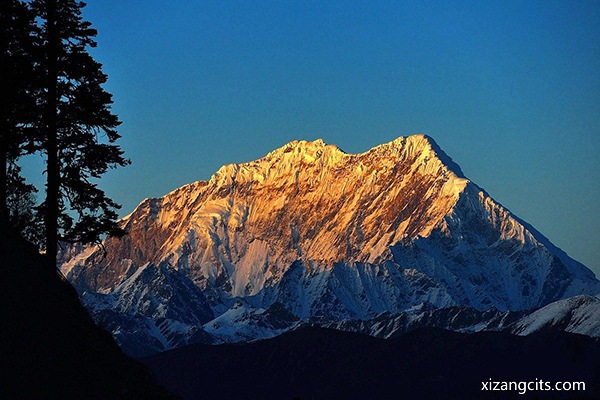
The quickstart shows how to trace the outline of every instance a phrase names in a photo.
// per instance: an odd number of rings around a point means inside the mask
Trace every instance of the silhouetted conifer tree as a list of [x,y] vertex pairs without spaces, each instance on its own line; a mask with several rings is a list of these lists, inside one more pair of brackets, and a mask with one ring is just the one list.
[[56,261],[58,241],[90,243],[99,242],[104,234],[123,235],[116,223],[118,204],[106,196],[93,180],[100,178],[109,168],[127,165],[129,161],[123,158],[123,151],[114,143],[120,136],[116,130],[120,122],[117,116],[111,112],[112,96],[101,87],[108,80],[99,63],[94,60],[87,49],[96,46],[94,39],[97,33],[90,23],[83,20],[81,11],[85,3],[73,0],[32,0],[31,7],[40,20],[39,41],[43,54],[40,60],[43,82],[43,95],[39,100],[43,110],[38,127],[42,133],[40,143],[46,156],[47,168],[46,198],[40,207],[45,216],[46,244],[46,253],[51,261]]
[[36,190],[34,186],[26,183],[17,162],[22,155],[31,153],[35,150],[34,141],[36,137],[34,126],[39,110],[36,103],[36,96],[39,83],[36,72],[35,38],[37,31],[33,13],[24,1],[14,0],[1,0],[0,5],[0,86],[1,90],[0,101],[0,212],[10,225],[25,237],[33,242],[39,243],[43,233],[34,213],[35,199],[33,194]]

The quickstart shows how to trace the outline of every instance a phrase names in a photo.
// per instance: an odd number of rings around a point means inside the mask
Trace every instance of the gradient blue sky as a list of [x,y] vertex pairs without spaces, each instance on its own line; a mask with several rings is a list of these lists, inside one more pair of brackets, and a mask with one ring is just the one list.
[[114,96],[114,109],[123,121],[121,144],[134,165],[109,173],[101,185],[123,206],[122,215],[127,214],[144,198],[160,196],[186,183],[208,179],[222,164],[254,160],[292,140],[321,138],[349,152],[361,152],[399,136],[426,132],[453,158],[469,178],[516,214],[533,225],[565,251],[600,274],[600,43],[600,3],[596,1],[385,1],[238,1],[90,0],[83,14],[99,31],[99,47],[92,52],[110,77],[106,87]]

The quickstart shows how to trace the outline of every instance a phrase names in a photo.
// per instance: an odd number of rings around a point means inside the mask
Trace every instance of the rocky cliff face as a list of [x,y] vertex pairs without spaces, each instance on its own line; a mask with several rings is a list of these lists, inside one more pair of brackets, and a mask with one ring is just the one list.
[[[206,299],[219,323],[185,322],[189,326],[203,327],[224,340],[247,339],[250,334],[268,335],[276,330],[253,329],[249,335],[240,319],[256,322],[275,302],[295,317],[286,321],[304,320],[316,316],[330,320],[373,318],[383,312],[399,313],[424,302],[434,307],[467,306],[477,309],[519,310],[535,308],[572,295],[600,293],[600,284],[589,270],[552,245],[545,237],[492,199],[487,193],[464,177],[459,167],[426,135],[402,137],[361,154],[348,154],[321,141],[294,141],[256,161],[223,166],[209,181],[188,184],[158,199],[145,199],[122,223],[130,234],[121,240],[109,239],[105,244],[107,256],[92,248],[77,250],[66,256],[61,268],[81,293],[112,294],[115,303],[130,303],[135,291],[115,291],[146,265],[169,265],[161,274],[181,276],[194,283]],[[152,300],[168,308],[169,298],[160,295]]]

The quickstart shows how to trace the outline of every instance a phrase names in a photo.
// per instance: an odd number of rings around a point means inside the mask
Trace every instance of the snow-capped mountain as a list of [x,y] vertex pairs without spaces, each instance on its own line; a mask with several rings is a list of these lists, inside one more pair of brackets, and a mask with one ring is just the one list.
[[[128,321],[137,316],[129,306],[145,295],[154,310],[174,310],[168,318],[172,326],[194,326],[197,331],[209,331],[215,341],[232,341],[271,336],[316,316],[325,321],[371,319],[384,312],[397,314],[426,303],[435,308],[462,306],[484,311],[493,307],[501,311],[533,309],[573,295],[600,293],[600,284],[591,271],[551,244],[543,235],[508,211],[463,175],[460,169],[427,135],[404,136],[360,154],[348,154],[322,141],[294,141],[253,162],[225,165],[208,180],[188,184],[162,197],[144,200],[121,224],[130,233],[124,239],[108,239],[104,244],[107,254],[93,248],[70,250],[61,266],[62,272],[73,282],[90,310],[111,310]],[[206,322],[202,317],[191,323],[180,308],[171,306],[172,297],[160,295],[164,273],[184,277],[187,283],[178,286],[179,298],[207,299],[215,320]],[[277,305],[277,328],[268,322],[273,305]],[[145,272],[144,284],[132,285],[127,282]],[[110,296],[111,308],[97,298],[101,295]],[[112,331],[122,333],[122,324],[111,325]],[[158,334],[153,339],[169,346]],[[142,326],[137,330],[154,331]]]

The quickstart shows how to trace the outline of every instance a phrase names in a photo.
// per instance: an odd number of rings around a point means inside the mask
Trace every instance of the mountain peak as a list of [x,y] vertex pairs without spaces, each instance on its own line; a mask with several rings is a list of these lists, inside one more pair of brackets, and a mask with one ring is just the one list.
[[324,153],[334,154],[338,157],[346,154],[335,145],[327,144],[320,138],[313,141],[301,140],[294,140],[275,150],[270,152],[261,160],[266,159],[279,158],[283,157],[287,160],[302,160],[311,162],[323,156]]
[[302,139],[289,142],[275,151],[281,150],[289,152],[290,150],[295,149],[298,151],[309,151],[323,148],[327,146],[332,146],[323,141],[323,139],[319,138],[313,141],[311,141]]
[[367,152],[382,152],[389,153],[390,151],[403,154],[406,156],[416,156],[421,155],[426,160],[435,159],[439,160],[447,170],[453,173],[456,177],[466,179],[459,165],[454,162],[441,148],[432,137],[422,134],[416,134],[406,137],[401,136],[389,142],[375,147]]
[[[461,170],[428,135],[401,137],[358,154],[348,154],[322,140],[293,141],[255,161],[224,166],[208,181],[186,185],[160,198],[143,201],[124,223],[129,234],[120,240],[107,238],[105,258],[94,250],[73,255],[62,267],[62,271],[82,291],[109,294],[123,306],[121,316],[127,320],[138,316],[125,313],[129,304],[158,304],[157,308],[148,308],[162,333],[148,333],[161,341],[173,332],[205,332],[168,292],[164,283],[184,289],[189,297],[200,290],[216,319],[204,325],[214,337],[254,337],[276,333],[263,327],[268,310],[276,301],[284,305],[292,321],[319,316],[337,321],[345,319],[370,319],[383,312],[399,313],[424,303],[437,307],[461,305],[482,309],[516,310],[532,308],[575,294],[599,292],[600,284],[584,267],[561,252],[464,177]],[[141,283],[135,273],[148,263],[170,266],[168,272],[186,279],[166,279],[165,272],[146,268]],[[173,321],[168,324],[153,310],[173,310]],[[128,340],[137,341],[134,332],[149,329],[136,319]],[[129,277],[135,278],[136,285],[125,285],[132,290],[119,290]],[[88,300],[88,304],[99,312],[103,311]]]
[[312,155],[316,154],[320,157],[323,151],[327,151],[349,156],[359,156],[373,152],[380,152],[388,150],[394,150],[398,153],[416,154],[424,152],[430,153],[432,152],[436,155],[441,155],[444,161],[449,161],[458,167],[441,149],[431,137],[425,134],[415,134],[408,136],[400,136],[389,142],[378,145],[362,153],[349,154],[340,149],[337,145],[327,143],[320,138],[313,141],[300,139],[291,141],[267,154],[264,158],[276,157],[285,154],[293,153],[304,155]]
[[[460,170],[429,136],[414,135],[396,139],[359,154],[349,154],[319,139],[313,141],[295,140],[254,161],[223,166],[213,175],[208,183],[174,191],[139,215],[153,215],[162,226],[177,229],[172,233],[178,244],[190,240],[184,227],[191,223],[208,232],[230,230],[227,234],[248,240],[249,248],[227,248],[227,263],[236,262],[250,252],[259,257],[268,254],[268,264],[286,265],[297,259],[309,260],[330,269],[335,261],[374,262],[384,256],[390,245],[402,239],[428,235],[451,210],[469,181],[463,178]],[[235,279],[239,286],[232,291],[236,294],[245,293],[248,280],[256,272],[237,270],[244,279]],[[212,233],[207,233],[208,242],[212,241]],[[163,210],[159,215],[150,211]],[[182,219],[186,214],[190,221]]]
[[301,140],[294,140],[256,160],[240,164],[231,164],[223,166],[211,178],[210,182],[220,186],[243,182],[260,182],[287,177],[295,181],[299,178],[299,174],[324,176],[343,169],[349,169],[347,175],[369,173],[378,173],[390,169],[397,169],[399,165],[413,164],[415,169],[419,169],[421,174],[433,176],[437,175],[458,178],[459,187],[466,179],[460,168],[450,157],[446,155],[432,138],[424,134],[418,134],[405,137],[401,136],[387,143],[382,144],[362,153],[348,154],[335,145],[326,143],[321,138],[313,141]]

